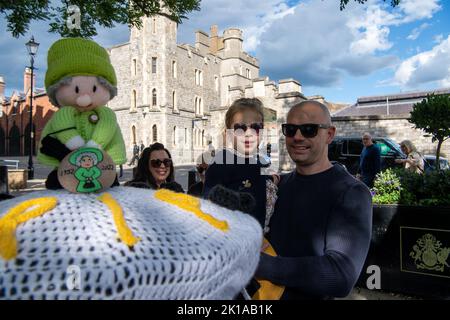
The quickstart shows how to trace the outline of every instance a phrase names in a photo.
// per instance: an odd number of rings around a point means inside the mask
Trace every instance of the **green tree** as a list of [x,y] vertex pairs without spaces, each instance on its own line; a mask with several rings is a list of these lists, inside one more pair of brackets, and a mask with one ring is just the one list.
[[[350,1],[351,0],[340,0],[340,10],[344,10],[346,6]],[[395,7],[396,6],[400,3],[401,0],[391,0],[391,6]],[[361,4],[363,4],[369,0],[353,0]],[[382,0],[385,1],[387,0]]]
[[[30,22],[35,20],[48,21],[50,27],[49,32],[58,33],[63,37],[72,36],[91,37],[97,35],[96,26],[110,28],[117,24],[127,24],[131,26],[141,27],[142,23],[141,18],[145,16],[161,15],[165,16],[178,23],[185,19],[187,14],[200,9],[200,0],[87,0],[64,0],[55,2],[51,0],[2,0],[0,3],[0,13],[6,16],[8,33],[10,31],[15,38],[25,34],[29,28]],[[66,22],[70,14],[67,9],[71,5],[75,5],[79,7],[81,13],[80,18],[80,29],[68,29]]]
[[439,171],[440,169],[440,165],[439,160],[441,147],[444,141],[450,138],[450,94],[438,95],[431,94],[420,102],[414,105],[409,122],[415,125],[415,128],[421,129],[432,136],[432,142],[438,142],[436,153],[436,166]]

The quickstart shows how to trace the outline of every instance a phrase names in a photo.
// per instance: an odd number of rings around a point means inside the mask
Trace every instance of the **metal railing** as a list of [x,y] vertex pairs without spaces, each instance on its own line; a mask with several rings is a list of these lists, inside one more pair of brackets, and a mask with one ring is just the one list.
[[1,159],[0,159],[0,165],[3,165],[9,168],[19,169],[19,164],[20,160]]

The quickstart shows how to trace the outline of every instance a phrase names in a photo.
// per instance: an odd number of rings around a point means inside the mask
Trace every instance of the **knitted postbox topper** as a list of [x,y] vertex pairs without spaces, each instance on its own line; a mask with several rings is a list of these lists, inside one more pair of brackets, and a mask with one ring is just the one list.
[[156,190],[116,187],[101,193],[74,194],[65,190],[37,192],[1,202],[0,211],[0,299],[233,299],[250,280],[256,269],[262,242],[262,231],[257,221],[248,215],[221,207],[209,201],[162,189]]

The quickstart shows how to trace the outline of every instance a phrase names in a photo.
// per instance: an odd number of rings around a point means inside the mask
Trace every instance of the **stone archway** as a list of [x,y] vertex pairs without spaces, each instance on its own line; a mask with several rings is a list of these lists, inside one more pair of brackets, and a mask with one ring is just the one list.
[[0,156],[4,156],[6,153],[6,136],[4,131],[3,128],[0,127]]
[[21,146],[20,139],[20,131],[17,125],[15,123],[14,126],[10,129],[9,136],[9,153],[8,151],[9,156],[17,156],[21,155],[20,153],[21,149],[20,144]]

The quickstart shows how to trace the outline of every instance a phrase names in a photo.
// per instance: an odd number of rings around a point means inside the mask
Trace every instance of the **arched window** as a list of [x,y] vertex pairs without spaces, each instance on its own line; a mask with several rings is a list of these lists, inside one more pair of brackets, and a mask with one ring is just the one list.
[[177,133],[176,126],[174,126],[173,129],[173,143],[174,147],[176,144],[176,140],[177,136],[176,138]]
[[132,142],[133,144],[136,143],[136,129],[134,125],[133,125],[131,129],[132,133]]
[[152,106],[157,106],[157,90],[154,88],[152,91]]
[[201,135],[202,147],[204,147],[206,145],[205,140],[205,134],[203,133],[205,133],[203,129]]
[[203,102],[202,98],[199,98],[199,114],[202,115],[203,115],[204,110],[203,109]]
[[133,76],[136,76],[137,74],[137,59],[135,58],[131,61],[133,61],[133,70],[132,68],[133,72]]
[[155,142],[157,142],[157,128],[156,124],[152,126],[152,140],[153,144]]
[[0,129],[0,156],[4,156],[6,153],[6,136],[5,132],[1,126]]
[[172,100],[173,108],[176,112],[178,110],[177,101],[176,93],[174,90],[172,93]]
[[219,80],[218,76],[215,76],[214,79],[215,87],[215,91],[219,91]]
[[173,78],[177,78],[177,63],[174,59],[174,61],[172,61],[172,76]]
[[198,99],[196,96],[194,100],[195,102],[195,110],[194,108],[195,112],[195,115],[199,114],[198,113]]
[[132,94],[131,109],[133,111],[135,111],[137,106],[137,97],[136,90],[132,90]]
[[152,57],[152,73],[155,74],[157,73],[157,57]]
[[195,127],[192,131],[191,140],[192,138],[192,143],[195,147],[196,143],[196,137],[195,139],[196,135],[196,130]]
[[156,18],[152,18],[152,30],[153,34],[156,34],[157,30],[156,31],[157,26],[156,22]]
[[9,134],[9,155],[12,156],[19,156],[21,151],[20,136],[20,131],[18,126],[14,123],[13,127],[10,129]]

